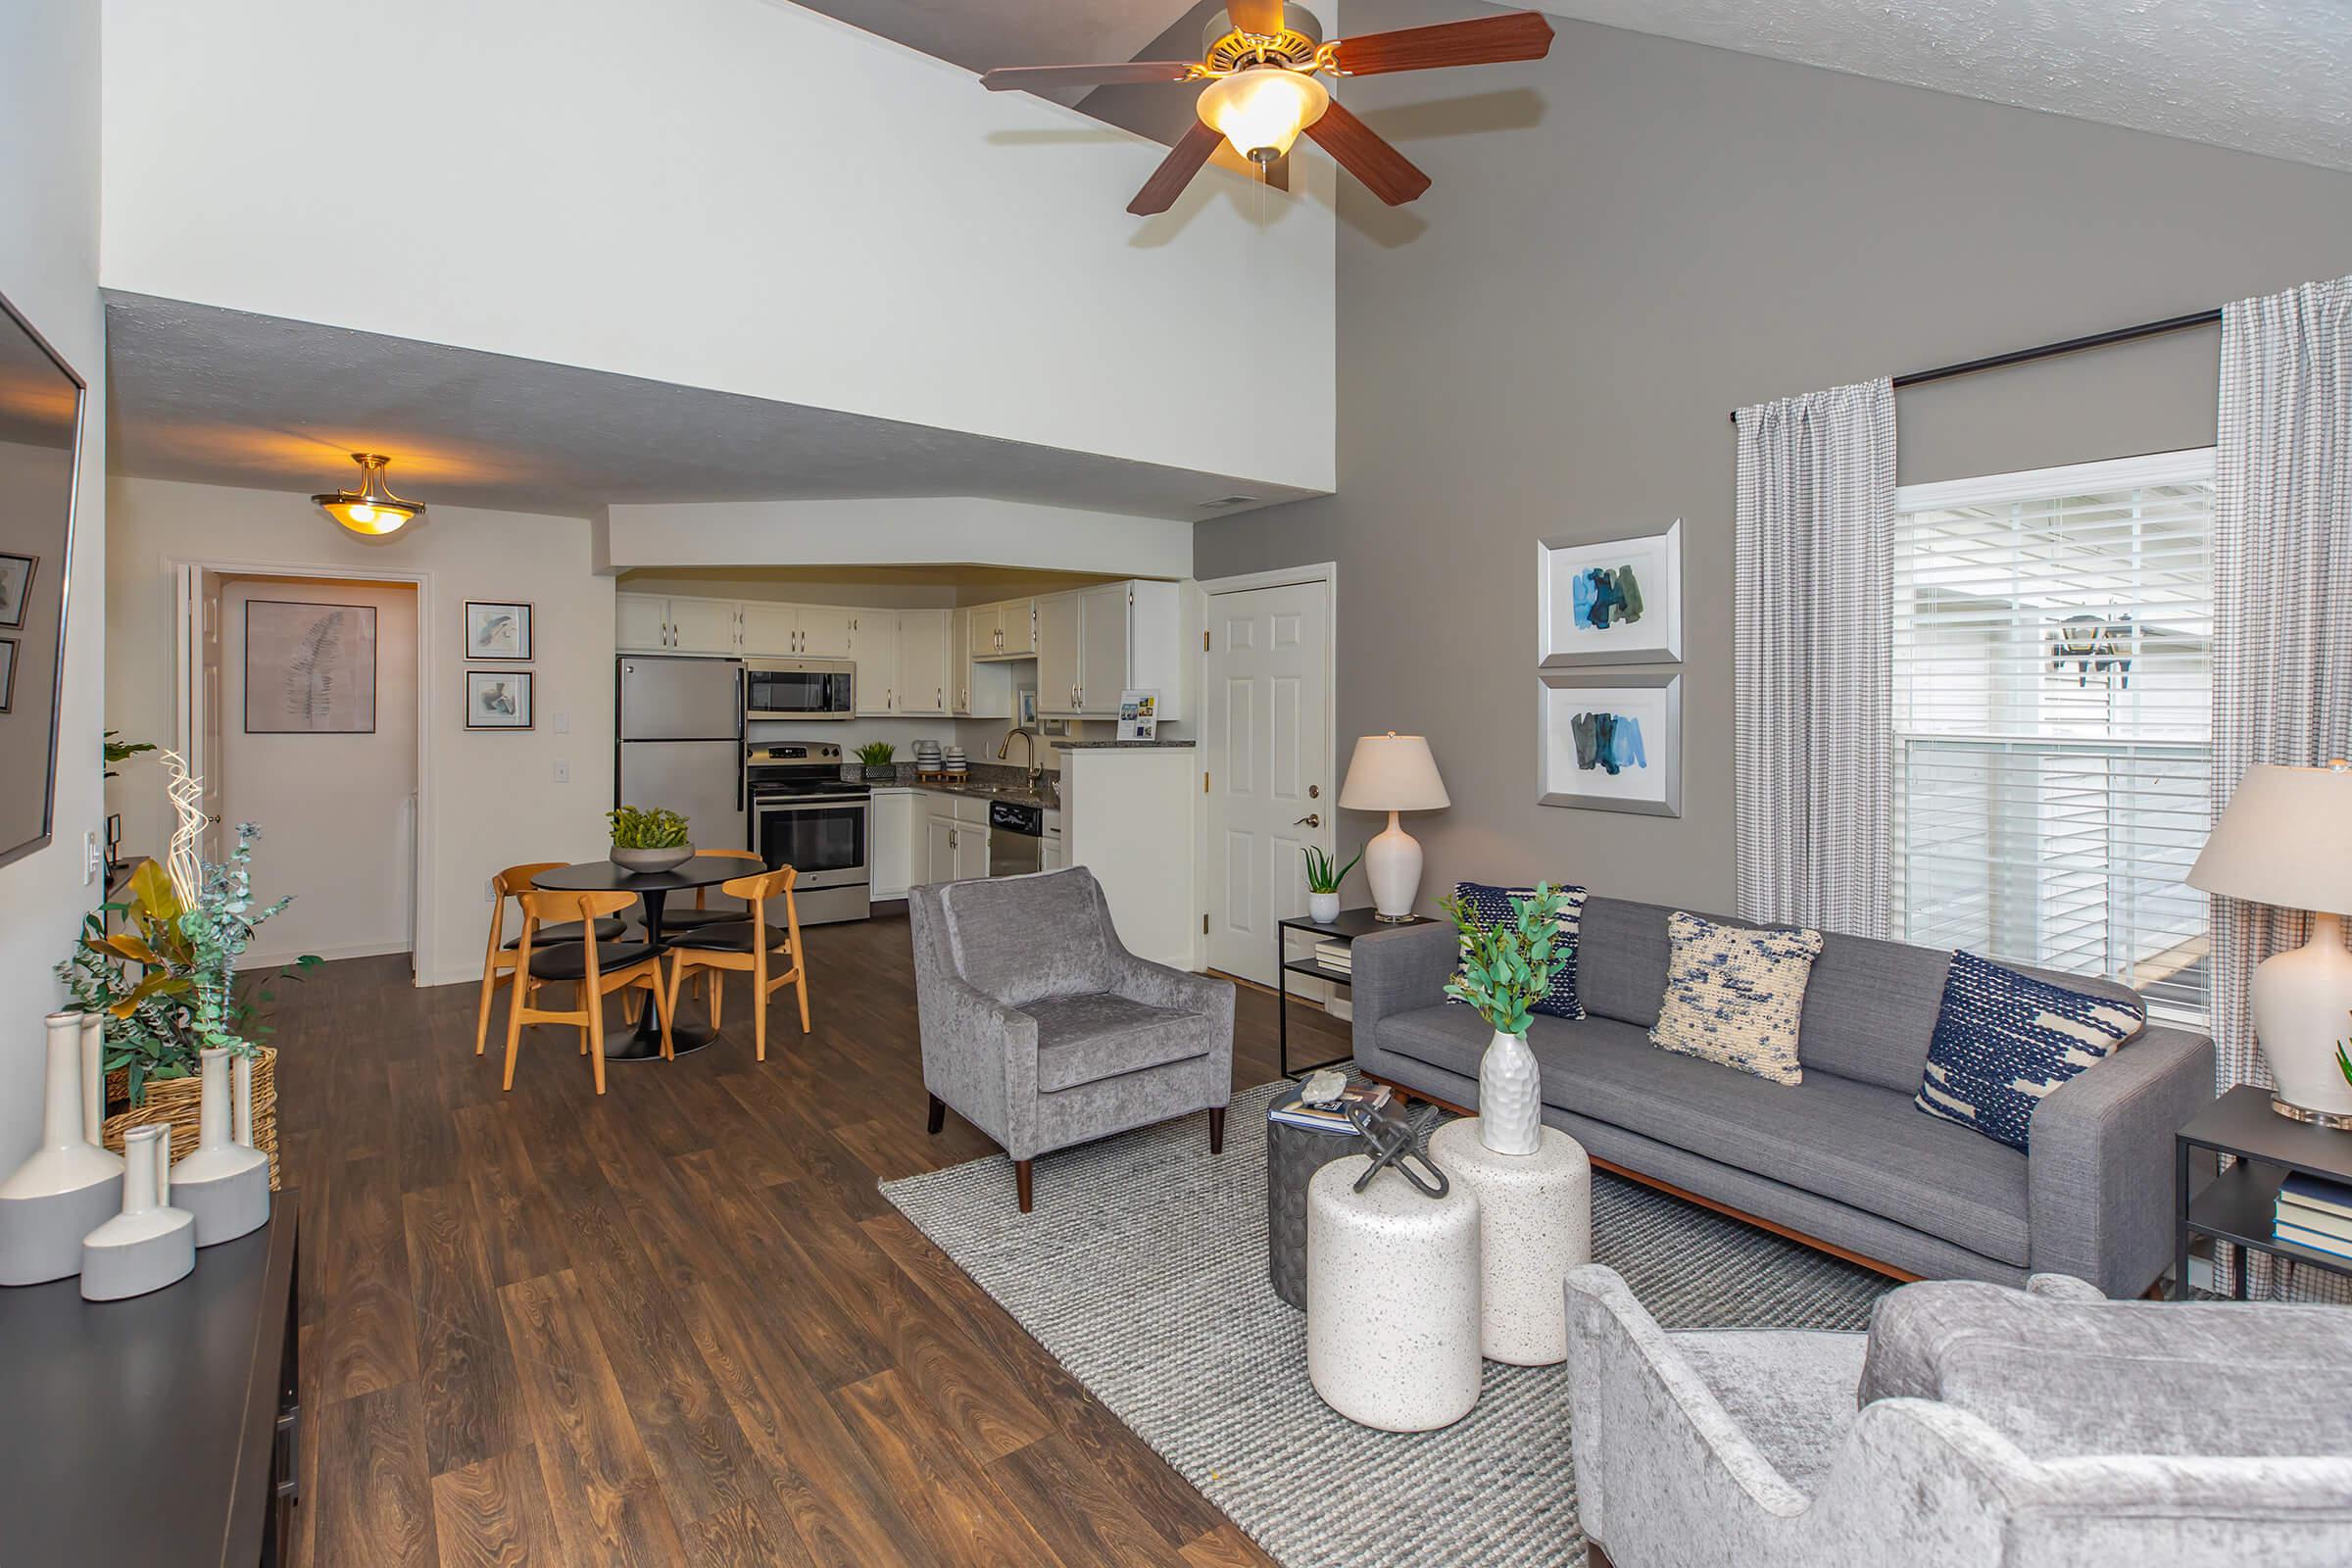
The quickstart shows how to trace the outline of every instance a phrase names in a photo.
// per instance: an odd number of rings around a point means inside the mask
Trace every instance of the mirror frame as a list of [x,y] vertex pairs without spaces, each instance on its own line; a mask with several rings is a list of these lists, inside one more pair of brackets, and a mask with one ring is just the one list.
[[5,294],[0,292],[0,313],[28,338],[73,384],[75,402],[70,459],[73,468],[59,578],[58,641],[52,678],[48,750],[40,831],[36,836],[12,846],[0,847],[0,868],[46,848],[54,841],[58,769],[63,716],[62,697],[71,623],[74,549],[79,514],[81,467],[89,406],[88,383]]

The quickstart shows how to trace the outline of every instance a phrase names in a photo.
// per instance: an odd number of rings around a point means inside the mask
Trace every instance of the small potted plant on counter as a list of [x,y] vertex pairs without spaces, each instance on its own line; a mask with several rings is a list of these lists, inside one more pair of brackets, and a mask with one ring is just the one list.
[[668,808],[622,806],[608,813],[612,833],[612,861],[628,873],[638,874],[667,871],[692,858],[695,852],[689,840],[689,824],[687,818]]
[[892,743],[877,741],[859,747],[857,754],[863,765],[863,779],[869,783],[889,783],[895,781],[896,771],[894,762],[895,749]]
[[1305,847],[1302,852],[1309,894],[1308,903],[1309,915],[1316,922],[1327,925],[1336,919],[1341,909],[1340,897],[1341,887],[1346,877],[1362,858],[1361,853],[1335,871],[1333,858],[1315,847]]

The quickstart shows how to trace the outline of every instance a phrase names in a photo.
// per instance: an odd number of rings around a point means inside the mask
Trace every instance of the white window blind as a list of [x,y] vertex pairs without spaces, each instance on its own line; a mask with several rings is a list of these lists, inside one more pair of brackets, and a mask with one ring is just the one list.
[[2208,991],[2206,899],[2181,883],[2209,828],[2213,455],[2211,449],[1898,490],[1893,577],[1894,927],[1906,940],[2131,983],[2170,1012],[2203,1014]]

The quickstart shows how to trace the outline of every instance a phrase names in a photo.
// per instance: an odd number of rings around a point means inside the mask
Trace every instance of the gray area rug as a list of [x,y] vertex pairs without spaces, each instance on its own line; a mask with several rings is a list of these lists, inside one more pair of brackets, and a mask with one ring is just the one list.
[[[1304,1362],[1304,1317],[1274,1295],[1266,1276],[1264,1113],[1285,1083],[1236,1095],[1225,1153],[1211,1159],[1200,1115],[1044,1156],[1037,1161],[1035,1213],[1017,1213],[1010,1162],[1001,1155],[881,1185],[881,1191],[1098,1397],[1276,1559],[1292,1568],[1348,1565],[1561,1565],[1586,1561],[1577,1511],[1564,1369],[1486,1365],[1480,1402],[1467,1418],[1436,1434],[1393,1435],[1357,1426],[1329,1409],[1311,1389]],[[1865,1327],[1871,1304],[1891,1281],[1648,1188],[1596,1172],[1593,1193],[1594,1258],[1615,1268],[1665,1327]]]

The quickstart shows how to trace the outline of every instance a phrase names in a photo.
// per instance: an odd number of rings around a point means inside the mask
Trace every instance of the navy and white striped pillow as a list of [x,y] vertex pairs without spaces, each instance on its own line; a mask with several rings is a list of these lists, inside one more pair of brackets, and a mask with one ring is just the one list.
[[[1554,950],[1556,967],[1544,997],[1532,1004],[1531,1010],[1571,1020],[1588,1016],[1579,1000],[1577,981],[1579,932],[1586,889],[1572,885],[1556,885],[1563,902],[1556,922],[1559,933]],[[1455,897],[1472,912],[1481,930],[1492,930],[1500,923],[1517,919],[1513,903],[1535,897],[1534,886],[1508,887],[1490,886],[1466,881],[1455,884]],[[1462,978],[1461,964],[1457,958],[1454,980]],[[1448,1003],[1458,1003],[1459,999],[1447,996]]]
[[2033,1114],[2045,1096],[2136,1036],[2145,1024],[2144,1008],[2041,981],[1960,950],[1951,960],[1917,1105],[1922,1111],[1963,1124],[2020,1150],[2028,1149]]

